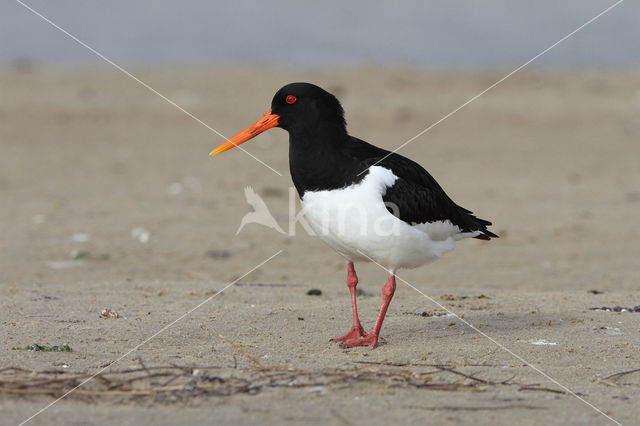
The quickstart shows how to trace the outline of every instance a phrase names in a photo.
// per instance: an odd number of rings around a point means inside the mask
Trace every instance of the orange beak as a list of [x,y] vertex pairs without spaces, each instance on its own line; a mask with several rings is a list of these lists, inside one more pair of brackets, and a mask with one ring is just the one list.
[[278,125],[279,116],[271,113],[270,109],[262,118],[255,123],[220,145],[209,153],[212,156],[219,154],[243,143],[253,138],[263,132]]

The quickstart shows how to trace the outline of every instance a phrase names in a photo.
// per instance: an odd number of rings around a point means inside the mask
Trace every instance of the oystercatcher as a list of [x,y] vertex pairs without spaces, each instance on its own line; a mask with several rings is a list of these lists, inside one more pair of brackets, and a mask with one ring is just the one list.
[[[498,236],[487,229],[491,222],[478,218],[452,201],[432,176],[417,163],[400,155],[374,146],[347,133],[343,109],[336,97],[316,85],[305,83],[292,83],[281,88],[273,98],[270,111],[254,124],[214,149],[210,155],[216,155],[245,142],[272,127],[279,127],[289,132],[289,163],[292,179],[300,198],[304,216],[317,235],[347,260],[347,285],[350,291],[353,314],[353,326],[345,335],[331,340],[350,346],[377,346],[381,326],[396,287],[395,272],[398,268],[414,268],[439,258],[455,247],[455,241],[465,238],[488,240]],[[353,262],[372,260],[382,265],[389,271],[388,279],[382,290],[382,304],[372,330],[367,335],[358,318],[356,300],[356,286],[358,281]]]

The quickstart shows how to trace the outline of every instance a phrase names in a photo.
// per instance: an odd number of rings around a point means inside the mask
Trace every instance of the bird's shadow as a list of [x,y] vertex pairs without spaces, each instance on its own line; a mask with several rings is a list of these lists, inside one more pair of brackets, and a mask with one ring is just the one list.
[[[493,337],[493,333],[501,334],[505,332],[520,331],[530,332],[540,329],[549,330],[555,327],[572,325],[571,319],[579,314],[575,312],[539,312],[535,311],[529,312],[506,312],[499,315],[497,313],[477,311],[465,311],[463,319],[483,333],[487,333]],[[427,336],[431,332],[439,337],[448,337],[459,336],[461,330],[477,333],[474,329],[464,322],[454,316],[444,317],[425,317],[414,320],[408,325],[404,322],[396,322],[392,331],[394,335],[409,339],[418,334],[423,335],[426,330]],[[388,327],[387,333],[391,332]]]

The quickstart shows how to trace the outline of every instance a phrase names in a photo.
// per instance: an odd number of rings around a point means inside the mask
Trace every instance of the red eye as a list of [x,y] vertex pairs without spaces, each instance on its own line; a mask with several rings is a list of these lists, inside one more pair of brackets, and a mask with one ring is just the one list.
[[288,95],[286,98],[286,102],[289,104],[291,104],[295,103],[297,99],[296,97],[292,95]]

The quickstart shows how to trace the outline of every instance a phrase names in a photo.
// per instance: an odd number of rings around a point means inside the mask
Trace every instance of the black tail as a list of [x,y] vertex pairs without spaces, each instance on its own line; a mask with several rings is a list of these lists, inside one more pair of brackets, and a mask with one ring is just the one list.
[[461,218],[464,224],[463,232],[469,232],[480,231],[481,233],[473,238],[484,240],[489,240],[492,238],[499,238],[498,235],[488,230],[487,227],[492,225],[492,222],[479,218],[475,217],[472,212],[461,207],[459,207],[463,217]]
[[482,233],[477,236],[473,238],[484,240],[489,240],[492,238],[498,238],[500,237],[496,234],[488,230],[487,227],[493,224],[489,221],[483,219],[477,218],[475,218],[476,222],[480,225],[477,230],[478,230]]

